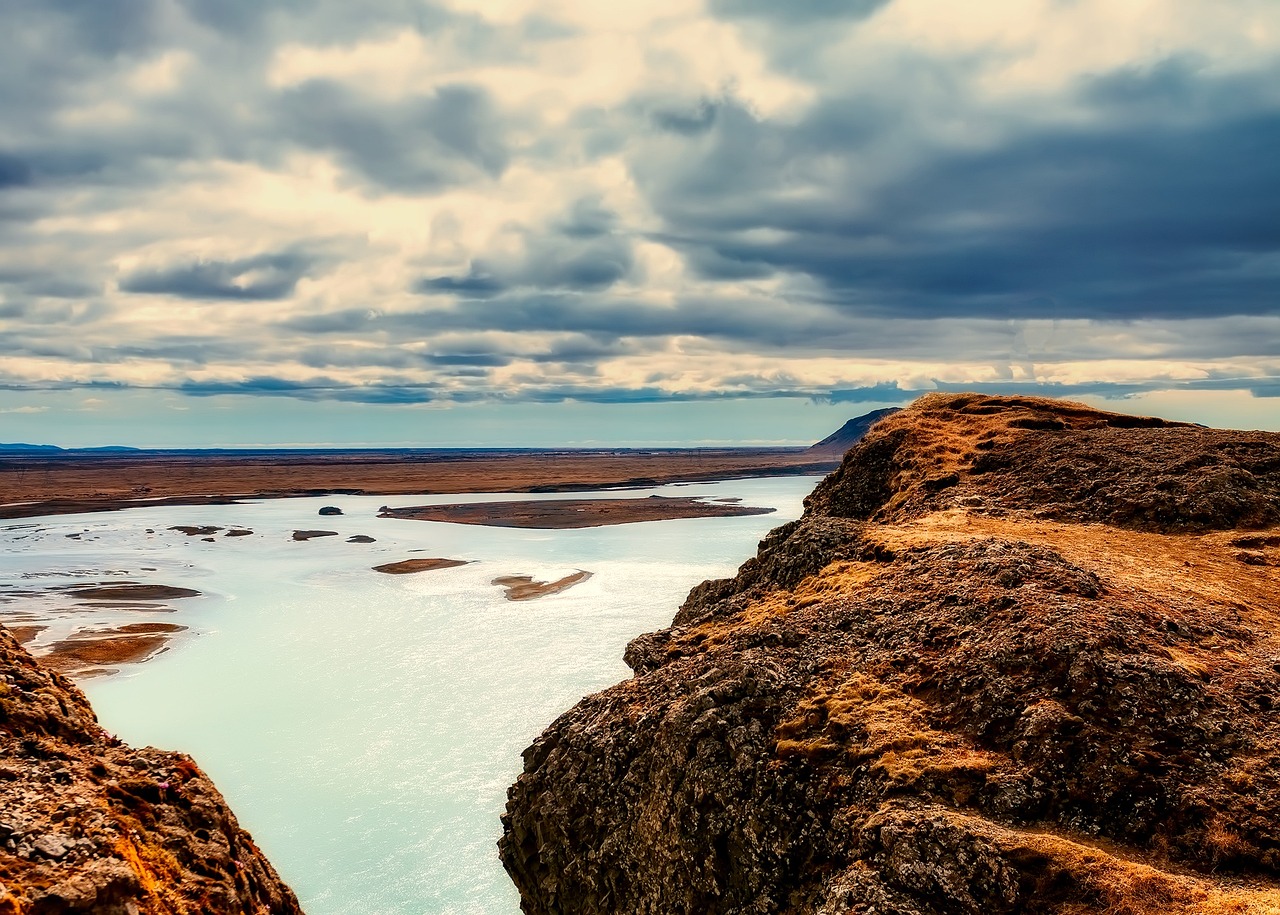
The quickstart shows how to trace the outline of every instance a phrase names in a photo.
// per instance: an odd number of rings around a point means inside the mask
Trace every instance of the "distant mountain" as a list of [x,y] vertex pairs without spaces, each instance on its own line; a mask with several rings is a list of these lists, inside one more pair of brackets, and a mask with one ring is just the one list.
[[52,445],[41,445],[22,443],[0,443],[0,452],[9,453],[54,453],[63,451],[63,449]]
[[873,424],[887,416],[899,412],[900,408],[888,408],[874,411],[849,420],[838,430],[809,448],[809,452],[822,452],[842,455],[862,439]]
[[87,448],[64,449],[58,446],[43,444],[13,443],[0,443],[0,453],[17,454],[56,454],[72,452],[92,452],[97,453],[136,452],[143,449],[126,446],[103,446]]

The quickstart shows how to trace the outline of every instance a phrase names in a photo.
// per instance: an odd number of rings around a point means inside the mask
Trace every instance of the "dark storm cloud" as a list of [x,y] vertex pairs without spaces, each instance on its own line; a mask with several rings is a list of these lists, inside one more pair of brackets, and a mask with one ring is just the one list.
[[139,271],[121,280],[120,288],[128,293],[159,294],[198,300],[279,300],[290,296],[315,262],[311,257],[294,252],[281,252],[228,261],[205,260],[154,270]]
[[691,300],[673,308],[626,300],[602,300],[597,297],[565,293],[524,295],[471,301],[453,307],[407,312],[384,313],[355,309],[325,315],[296,317],[283,323],[284,328],[311,334],[387,333],[415,337],[450,331],[573,332],[611,341],[624,336],[657,338],[678,335],[781,345],[847,334],[849,325],[838,315],[822,310],[802,315],[795,310],[781,311],[771,303],[736,303],[727,307],[725,302]]
[[599,197],[587,197],[576,201],[564,218],[555,227],[562,235],[572,239],[595,239],[609,234],[614,231],[618,224],[617,214],[604,205]]
[[694,102],[681,105],[668,103],[657,103],[649,108],[648,116],[652,124],[660,130],[691,137],[703,134],[710,130],[716,122],[719,106],[711,100],[702,99]]
[[430,402],[436,399],[434,384],[405,384],[354,385],[337,379],[327,378],[312,379],[302,382],[270,376],[259,376],[235,382],[204,382],[188,381],[174,388],[177,392],[198,397],[207,397],[232,394],[256,396],[287,397],[311,401],[331,401],[376,404],[413,404]]
[[442,353],[440,354],[430,354],[423,357],[425,361],[433,365],[453,367],[500,367],[508,365],[513,361],[511,357],[493,353]]
[[[663,162],[645,177],[650,196],[668,222],[661,239],[683,249],[691,265],[708,279],[721,280],[784,273],[808,275],[825,285],[832,303],[859,313],[920,317],[967,316],[1133,319],[1279,313],[1280,264],[1266,255],[1280,247],[1280,172],[1271,161],[1280,143],[1280,108],[1260,97],[1257,85],[1275,73],[1215,83],[1175,64],[1146,75],[1127,71],[1086,84],[1079,95],[1098,110],[1090,127],[1026,129],[1002,145],[977,152],[941,150],[908,174],[869,184],[857,166],[859,151],[895,125],[884,105],[861,102],[819,104],[794,126],[768,122],[739,107],[724,104],[709,136],[679,162]],[[796,201],[778,199],[775,193],[822,158],[844,149],[840,177]],[[1191,93],[1206,103],[1179,107],[1180,117],[1162,117],[1160,106],[1140,105],[1143,98],[1178,99]],[[1145,120],[1134,118],[1133,105],[1143,108]]]
[[595,197],[579,199],[562,215],[541,231],[527,230],[523,232],[525,249],[522,257],[512,260],[485,260],[473,262],[465,275],[428,277],[414,284],[415,291],[426,294],[451,293],[463,298],[488,299],[512,289],[602,291],[629,277],[634,267],[633,241],[616,230],[617,216]]
[[418,282],[415,287],[416,291],[428,294],[437,293],[453,293],[465,298],[487,298],[503,292],[507,287],[506,283],[489,274],[482,273],[474,266],[463,276],[442,276],[425,279]]
[[506,147],[505,126],[488,93],[480,87],[464,85],[442,86],[433,93],[398,102],[379,102],[333,81],[313,80],[283,92],[278,101],[279,129],[301,145],[334,152],[351,168],[370,181],[393,190],[436,190],[483,176],[496,177],[504,170],[511,156]]
[[24,11],[34,11],[63,36],[72,49],[83,49],[104,57],[141,51],[152,45],[157,38],[157,25],[162,6],[157,0],[10,0],[14,8],[6,11],[22,16]]
[[14,155],[0,152],[0,190],[9,187],[16,187],[23,186],[29,183],[31,179],[31,166],[24,160]]
[[871,15],[888,4],[892,0],[807,0],[801,3],[781,3],[770,0],[711,0],[710,9],[713,14],[727,19],[748,18],[765,19],[771,23],[791,26],[832,20],[861,19]]

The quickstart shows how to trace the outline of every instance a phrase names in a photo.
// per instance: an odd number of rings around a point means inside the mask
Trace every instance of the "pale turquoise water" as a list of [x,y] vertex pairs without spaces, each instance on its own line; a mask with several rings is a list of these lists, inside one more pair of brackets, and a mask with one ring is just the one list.
[[[521,769],[520,753],[547,724],[582,697],[630,675],[620,657],[629,638],[667,624],[692,584],[733,572],[769,529],[795,517],[817,477],[792,477],[609,493],[638,498],[654,493],[741,498],[748,504],[774,506],[775,514],[741,518],[678,520],[572,531],[526,531],[373,518],[378,506],[511,499],[511,495],[455,497],[333,497],[266,501],[249,505],[157,508],[23,521],[0,526],[0,589],[119,578],[188,586],[206,593],[163,615],[118,612],[127,621],[162,619],[193,627],[163,655],[113,678],[82,683],[105,725],[129,742],[190,751],[211,775],[312,915],[407,913],[515,915],[519,902],[495,855],[506,790]],[[526,603],[507,602],[492,577],[525,573],[547,581],[578,568],[595,576],[565,593]],[[477,560],[470,566],[406,576],[379,575],[370,566],[417,555]],[[208,543],[164,529],[173,524],[244,525],[256,534]],[[337,530],[343,536],[293,543],[288,534],[298,528]],[[44,641],[85,622],[84,612],[62,613]],[[371,546],[343,543],[348,534],[376,536]],[[324,504],[341,506],[344,517],[317,517]],[[24,607],[14,603],[0,607],[0,620]]]

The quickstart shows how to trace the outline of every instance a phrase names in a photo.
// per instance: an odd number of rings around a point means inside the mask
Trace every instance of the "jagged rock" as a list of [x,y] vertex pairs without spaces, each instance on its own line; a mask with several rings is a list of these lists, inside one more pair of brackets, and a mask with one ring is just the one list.
[[1210,430],[1039,399],[937,394],[881,421],[807,501],[804,518],[773,531],[735,578],[697,586],[667,629],[636,638],[626,652],[635,677],[584,700],[553,723],[525,753],[523,773],[511,790],[500,851],[529,915],[780,913],[795,915],[1124,912],[1272,912],[1280,909],[1280,719],[1280,571],[1267,559],[1280,543],[1280,511],[1280,435]]
[[74,912],[101,915],[173,915],[201,912],[222,915],[290,915],[301,911],[294,896],[237,821],[219,792],[188,756],[149,748],[133,750],[103,731],[83,694],[67,678],[43,668],[0,626],[0,896],[0,915],[57,915]]

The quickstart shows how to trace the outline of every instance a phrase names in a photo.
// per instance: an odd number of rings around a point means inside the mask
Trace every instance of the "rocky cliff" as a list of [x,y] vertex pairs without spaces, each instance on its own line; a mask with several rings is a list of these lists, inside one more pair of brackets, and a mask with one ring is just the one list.
[[0,915],[59,915],[64,912],[109,915],[290,915],[301,911],[294,896],[237,821],[221,795],[191,759],[183,754],[127,747],[103,731],[83,694],[67,679],[38,665],[7,631],[0,627]]
[[525,753],[525,770],[511,790],[500,853],[530,915],[762,913],[1276,913],[1280,906],[1280,435],[1211,430],[1047,400],[935,394],[880,422],[808,499],[803,518],[773,531],[735,578],[694,588],[669,629],[637,638],[626,650],[634,678],[586,699],[555,722]]

